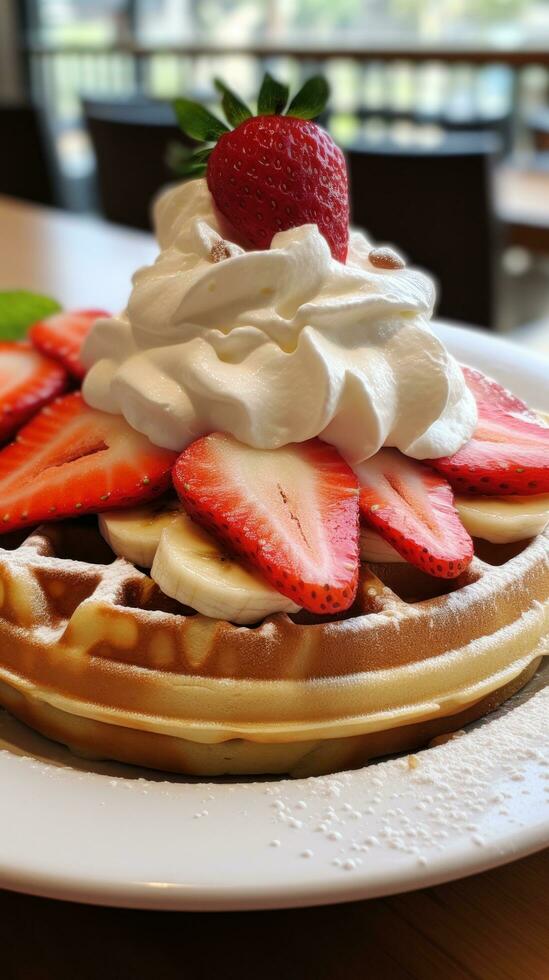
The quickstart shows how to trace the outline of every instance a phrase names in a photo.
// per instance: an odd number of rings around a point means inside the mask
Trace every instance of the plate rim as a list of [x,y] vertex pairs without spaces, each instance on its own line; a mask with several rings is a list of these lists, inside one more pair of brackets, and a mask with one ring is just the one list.
[[371,877],[366,887],[363,877],[331,879],[319,885],[304,883],[275,886],[267,884],[238,890],[217,885],[194,889],[190,895],[188,886],[182,883],[163,883],[161,897],[152,882],[79,881],[76,876],[22,873],[0,862],[0,888],[32,896],[96,906],[147,910],[211,912],[238,911],[262,911],[331,905],[408,893],[473,876],[539,852],[549,846],[549,824],[544,820],[536,826],[534,832],[528,827],[499,844],[493,843],[480,861],[478,854],[469,847],[456,851],[451,860],[419,873],[417,867],[411,867],[405,872],[400,868],[393,873],[384,872],[383,880],[378,876]]

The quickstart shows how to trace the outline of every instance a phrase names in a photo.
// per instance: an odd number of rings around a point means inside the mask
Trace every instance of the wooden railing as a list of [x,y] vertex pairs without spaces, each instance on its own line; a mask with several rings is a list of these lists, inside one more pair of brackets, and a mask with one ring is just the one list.
[[323,61],[341,57],[362,60],[398,61],[403,60],[415,62],[436,61],[484,64],[503,64],[522,67],[540,64],[549,65],[549,52],[546,47],[501,48],[497,47],[443,46],[436,47],[417,44],[413,46],[379,46],[367,47],[363,45],[307,46],[292,44],[248,44],[224,46],[201,42],[183,45],[152,46],[121,42],[113,45],[99,46],[65,45],[61,47],[44,44],[28,44],[24,50],[36,54],[102,54],[125,53],[134,57],[148,57],[160,53],[188,57],[224,57],[236,54],[268,59],[273,58],[288,57],[306,60]]
[[219,73],[234,81],[247,95],[255,91],[260,75],[267,67],[295,84],[313,71],[323,70],[333,82],[332,107],[337,113],[366,116],[376,112],[435,115],[444,113],[458,117],[509,114],[517,131],[530,109],[549,100],[549,49],[509,49],[406,46],[402,47],[326,46],[310,48],[288,44],[227,47],[198,43],[190,45],[157,48],[124,43],[104,48],[30,45],[25,50],[32,93],[62,122],[78,118],[80,95],[85,94],[126,97],[141,93],[166,99],[182,91],[205,98],[212,94],[211,78]]

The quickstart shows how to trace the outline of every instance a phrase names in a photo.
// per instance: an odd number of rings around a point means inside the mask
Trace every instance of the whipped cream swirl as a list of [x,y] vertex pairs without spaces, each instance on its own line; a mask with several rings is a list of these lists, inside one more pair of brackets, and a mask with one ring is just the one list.
[[97,321],[84,347],[83,358],[89,369],[83,391],[89,405],[125,416],[130,425],[160,446],[180,451],[200,435],[219,429],[253,447],[268,449],[318,436],[332,444],[354,465],[373,454],[385,444],[418,459],[454,454],[470,436],[476,423],[476,407],[458,365],[429,327],[435,292],[430,278],[414,269],[378,269],[368,261],[371,246],[363,234],[352,232],[346,266],[335,260],[316,225],[306,225],[276,234],[268,251],[246,251],[227,237],[204,180],[195,180],[168,189],[156,202],[155,223],[161,251],[155,263],[136,272],[127,309],[118,316]]

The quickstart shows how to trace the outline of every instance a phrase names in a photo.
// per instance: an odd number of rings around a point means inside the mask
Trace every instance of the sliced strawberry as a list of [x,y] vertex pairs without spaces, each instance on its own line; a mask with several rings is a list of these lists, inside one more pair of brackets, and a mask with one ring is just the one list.
[[67,388],[68,376],[62,366],[39,353],[30,344],[23,342],[1,342],[0,347],[0,442],[5,442],[30,418],[46,404]]
[[465,379],[477,402],[478,412],[478,424],[472,438],[455,455],[430,461],[430,465],[445,475],[455,489],[461,492],[500,495],[514,494],[529,495],[549,492],[549,428],[518,398],[479,371],[464,366]]
[[474,556],[472,539],[464,528],[454,507],[452,490],[445,479],[420,463],[405,456],[397,450],[383,448],[373,457],[355,467],[360,485],[360,511],[364,521],[375,528],[407,561],[435,577],[455,578],[464,570]]
[[355,598],[358,576],[358,489],[356,477],[334,448],[316,439],[270,451],[253,449],[224,434],[215,433],[196,441],[181,454],[174,469],[173,478],[177,492],[192,516],[254,565],[277,590],[312,612],[326,614],[348,608]]
[[73,392],[47,406],[19,432],[17,440],[0,451],[0,530],[6,531],[47,520],[55,520],[86,513],[127,506],[150,499],[170,485],[171,468],[177,457],[176,453],[153,446],[146,437],[134,431],[122,417],[102,412],[88,407],[79,392]]
[[110,315],[102,310],[82,310],[78,311],[58,313],[34,324],[30,329],[28,335],[34,346],[45,354],[61,362],[70,373],[80,381],[85,375],[86,370],[79,358],[81,347],[92,326],[96,319]]

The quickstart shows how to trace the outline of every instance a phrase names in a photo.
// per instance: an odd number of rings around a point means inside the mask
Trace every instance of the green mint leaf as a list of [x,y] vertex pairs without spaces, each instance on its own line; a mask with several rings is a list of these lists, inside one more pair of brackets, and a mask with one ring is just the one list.
[[282,84],[277,81],[267,72],[263,79],[259,93],[257,109],[258,115],[264,115],[281,114],[284,110],[288,101],[289,91],[288,86]]
[[56,300],[36,293],[25,291],[1,291],[0,296],[0,340],[18,340],[24,337],[28,329],[33,323],[59,311],[62,307]]
[[215,87],[222,96],[222,106],[225,117],[230,126],[235,128],[247,119],[251,118],[252,114],[247,105],[221,80],[216,78],[214,81]]
[[199,141],[216,142],[224,133],[229,131],[227,126],[200,104],[184,98],[177,98],[172,104],[180,127],[188,136]]
[[305,119],[312,119],[319,115],[324,109],[328,100],[330,92],[328,84],[326,80],[323,76],[318,75],[310,78],[299,91],[292,100],[288,109],[287,115]]

